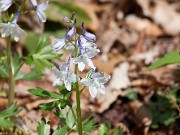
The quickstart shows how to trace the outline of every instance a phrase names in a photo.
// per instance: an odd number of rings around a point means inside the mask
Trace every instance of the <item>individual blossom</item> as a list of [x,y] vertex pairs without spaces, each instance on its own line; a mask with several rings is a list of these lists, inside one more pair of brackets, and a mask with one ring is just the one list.
[[72,23],[74,19],[75,15],[75,12],[73,12],[70,18],[66,16],[62,19],[64,22],[68,23]]
[[86,64],[87,65],[93,69],[95,70],[96,67],[94,65],[91,59],[92,58],[98,53],[100,52],[99,48],[98,50],[95,44],[91,42],[87,42],[86,39],[84,39],[81,35],[78,39],[78,44],[79,48],[80,56],[77,57],[73,59],[73,62],[76,64],[78,64],[78,68],[80,72],[81,70],[81,73],[84,69]]
[[0,0],[0,15],[1,17],[1,12],[4,11],[5,11],[11,6],[13,1],[11,0]]
[[80,47],[81,45],[84,50],[90,49],[97,48],[96,44],[92,42],[90,42],[83,37],[85,36],[80,35],[78,39],[78,44]]
[[76,20],[75,20],[72,27],[67,33],[68,38],[72,39],[74,37],[76,25]]
[[44,12],[44,10],[46,10],[48,6],[48,2],[50,1],[46,0],[46,1],[41,3],[41,4],[38,5],[36,0],[30,0],[31,4],[32,4],[33,8],[37,14],[40,21],[44,23],[45,21],[46,23],[46,16]]
[[93,71],[92,76],[91,78],[84,78],[80,80],[82,81],[80,81],[84,86],[88,86],[89,87],[89,91],[92,98],[95,98],[97,94],[98,90],[101,94],[105,94],[105,87],[104,85],[110,78],[109,74],[108,76],[104,76],[104,74],[99,72],[94,73]]
[[11,35],[12,37],[16,42],[19,41],[19,38],[24,35],[25,35],[25,33],[17,24],[17,22],[20,12],[18,11],[13,21],[12,22],[4,23],[0,23],[0,27],[2,27],[1,36],[4,37],[2,38],[7,37]]
[[52,42],[52,46],[55,51],[57,52],[63,48],[66,44],[66,40],[68,31],[68,29],[64,37],[60,39],[52,37],[51,38]]
[[100,50],[95,48],[90,50],[84,51],[83,50],[81,47],[80,51],[82,54],[80,56],[73,59],[75,61],[72,61],[76,64],[78,64],[78,67],[79,71],[83,72],[82,71],[84,70],[85,66],[86,65],[87,65],[93,69],[95,70],[96,67],[94,65],[91,59],[93,57],[99,52],[99,51]]
[[93,42],[96,40],[96,36],[95,35],[91,33],[86,31],[84,27],[84,23],[82,23],[82,27],[83,35],[88,41]]
[[57,80],[52,84],[55,86],[59,84],[59,83],[63,83],[63,81],[67,90],[71,91],[72,85],[72,83],[74,83],[78,81],[79,79],[79,78],[76,74],[69,72],[69,67],[68,65],[70,64],[67,64],[63,62],[63,63],[60,64],[59,69],[58,69],[55,67],[52,69],[57,78]]

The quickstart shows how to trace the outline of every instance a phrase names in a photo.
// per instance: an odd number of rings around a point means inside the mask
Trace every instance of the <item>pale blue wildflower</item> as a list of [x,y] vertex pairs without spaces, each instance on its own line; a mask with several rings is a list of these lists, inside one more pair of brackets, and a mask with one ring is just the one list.
[[72,39],[74,37],[76,25],[76,20],[75,20],[72,27],[67,33],[68,38]]
[[93,69],[95,70],[96,67],[94,65],[91,59],[93,57],[99,52],[99,49],[93,48],[95,49],[91,49],[90,51],[90,49],[86,51],[82,51],[84,49],[80,49],[80,52],[82,52],[82,54],[80,56],[73,59],[75,61],[72,61],[76,64],[78,64],[78,68],[80,72],[81,70],[81,73],[84,69],[86,64],[87,65]]
[[67,65],[67,64],[63,62],[63,63],[60,64],[59,69],[58,69],[55,67],[52,69],[57,78],[57,80],[52,84],[55,86],[59,84],[59,83],[63,83],[63,81],[67,90],[71,91],[72,85],[72,83],[74,83],[78,81],[79,79],[79,78],[76,74],[69,72],[69,65]]
[[83,35],[88,41],[93,42],[96,40],[96,36],[95,35],[91,33],[86,31],[84,27],[84,23],[82,23],[82,27]]
[[66,41],[68,30],[67,31],[64,37],[60,39],[52,37],[51,36],[52,42],[52,46],[53,48],[56,52],[60,50],[66,45]]
[[92,58],[98,53],[100,52],[100,51],[93,42],[87,42],[86,38],[85,40],[81,35],[78,39],[78,44],[79,48],[80,56],[73,59],[73,61],[75,64],[79,64],[78,65],[79,72],[80,70],[82,73],[83,69],[84,71],[85,65],[87,65],[93,69],[95,70],[96,67],[94,65],[91,59]]
[[12,22],[4,23],[0,23],[0,27],[2,27],[1,35],[3,38],[6,37],[10,36],[11,34],[11,36],[16,42],[18,41],[20,37],[25,35],[25,32],[17,25],[17,21],[20,13],[18,12],[20,11],[18,11],[13,21]]
[[68,23],[72,23],[74,19],[75,15],[75,12],[73,12],[70,18],[66,16],[62,19],[64,22]]
[[46,1],[41,3],[41,4],[38,5],[36,0],[30,0],[34,10],[35,10],[37,14],[40,21],[44,23],[45,21],[46,23],[46,14],[45,16],[44,10],[46,10],[48,6],[48,2],[50,1],[46,0]]
[[80,80],[82,81],[80,81],[84,86],[88,86],[89,87],[89,91],[92,98],[95,98],[97,94],[98,90],[101,94],[105,94],[105,87],[104,85],[110,78],[109,74],[108,76],[104,76],[104,74],[99,72],[95,73],[92,73],[92,78],[84,78]]

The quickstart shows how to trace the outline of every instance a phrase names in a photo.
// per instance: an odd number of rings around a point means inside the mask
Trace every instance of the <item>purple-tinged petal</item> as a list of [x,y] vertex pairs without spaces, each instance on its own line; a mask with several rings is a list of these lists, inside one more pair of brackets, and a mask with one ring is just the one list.
[[37,6],[37,10],[43,11],[47,9],[49,1],[44,1],[46,2],[43,2]]
[[93,72],[92,74],[92,78],[95,78],[104,77],[104,74],[99,72]]
[[73,12],[70,18],[66,16],[63,18],[63,21],[67,23],[69,23],[73,22],[75,14],[75,12]]
[[96,40],[96,36],[95,35],[91,33],[86,31],[84,27],[84,23],[82,23],[82,27],[83,35],[88,41],[93,42]]
[[76,20],[75,20],[71,29],[67,32],[67,36],[70,38],[74,38],[73,37],[75,33],[76,24]]
[[71,19],[65,16],[62,20],[64,21],[62,22],[71,23]]
[[81,56],[83,53],[83,49],[80,38],[78,38],[78,45],[80,53]]
[[70,68],[70,63],[71,57],[69,57],[68,60],[67,66],[67,70],[71,69]]
[[61,71],[67,71],[67,64],[65,62],[61,62],[63,63],[60,63],[59,68]]
[[53,42],[52,44],[53,48],[56,52],[60,50],[64,47],[66,43],[66,39],[64,38],[60,39],[54,38],[52,38]]

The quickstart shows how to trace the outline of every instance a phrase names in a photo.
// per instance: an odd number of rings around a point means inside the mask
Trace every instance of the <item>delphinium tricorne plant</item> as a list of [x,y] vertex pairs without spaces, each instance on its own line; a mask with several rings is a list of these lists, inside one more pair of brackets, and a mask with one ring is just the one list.
[[[41,110],[53,111],[55,115],[59,118],[61,123],[58,127],[53,133],[53,135],[64,135],[69,134],[72,132],[78,132],[79,135],[85,134],[94,130],[95,126],[95,121],[90,117],[82,121],[81,112],[81,108],[80,104],[81,100],[81,94],[88,86],[91,97],[95,98],[98,92],[105,95],[105,88],[104,84],[110,79],[109,75],[105,76],[102,72],[96,72],[96,68],[91,59],[100,52],[95,43],[96,39],[96,36],[85,29],[83,21],[81,28],[81,33],[77,33],[76,24],[76,20],[74,12],[71,17],[64,17],[63,21],[67,23],[72,23],[72,27],[67,28],[66,32],[63,38],[52,38],[52,46],[45,46],[44,38],[40,39],[37,47],[33,54],[25,57],[20,57],[21,60],[18,64],[20,65],[15,66],[16,61],[12,58],[11,45],[11,40],[19,41],[20,37],[25,35],[25,31],[21,29],[17,23],[20,15],[24,15],[30,11],[23,11],[26,0],[0,0],[0,12],[3,13],[0,17],[1,17],[1,21],[0,25],[1,29],[1,37],[6,38],[7,47],[6,50],[7,61],[4,63],[7,67],[7,75],[5,76],[8,80],[9,84],[9,91],[8,95],[9,99],[9,105],[13,105],[14,99],[14,94],[15,80],[19,79],[28,78],[24,73],[23,77],[19,77],[21,66],[22,68],[23,63],[27,63],[29,65],[35,65],[38,71],[43,71],[44,67],[51,67],[54,73],[57,78],[53,84],[58,90],[60,94],[51,92],[39,87],[34,89],[27,90],[32,94],[36,96],[47,98],[53,98],[53,101],[45,104],[40,105]],[[31,10],[35,11],[41,23],[46,21],[46,16],[44,12],[48,5],[48,1],[43,2],[38,5],[36,0],[29,0],[31,6]],[[48,60],[60,58],[61,55],[55,53],[63,49],[68,50],[71,52],[66,62],[61,62],[58,67],[54,66]],[[43,118],[39,124],[37,128],[38,134],[42,135],[46,135],[50,134],[50,127],[49,123]],[[73,89],[76,93],[76,106],[72,106],[70,99],[70,96]],[[11,109],[13,115],[3,116],[2,117],[0,112],[0,121],[3,120],[7,122],[6,118],[10,116],[16,115],[19,111],[18,109]],[[12,4],[16,5],[17,12],[9,15],[7,11]],[[89,67],[89,71],[87,72],[86,76],[80,76],[79,73],[84,71],[85,66]],[[74,67],[73,72],[70,67],[70,66]]]

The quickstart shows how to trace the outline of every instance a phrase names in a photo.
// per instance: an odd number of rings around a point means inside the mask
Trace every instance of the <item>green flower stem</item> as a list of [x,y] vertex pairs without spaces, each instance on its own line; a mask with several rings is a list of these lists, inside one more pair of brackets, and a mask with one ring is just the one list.
[[[75,84],[76,92],[76,100],[77,110],[76,108],[77,116],[77,124],[78,134],[81,135],[82,135],[82,123],[81,112],[80,101],[80,97],[81,93],[79,89],[79,85],[77,81]],[[77,38],[75,33],[75,54],[76,52],[75,56],[78,57],[79,53],[79,50],[77,46]],[[75,74],[78,74],[78,64],[76,64],[75,67],[75,72],[74,70]],[[76,29],[75,32],[76,34]]]
[[[77,81],[75,87],[76,85],[76,97],[77,111],[77,126],[78,124],[77,128],[78,126],[78,131],[79,135],[82,135],[82,124],[81,113],[80,100],[80,94],[81,94],[79,90],[79,85]],[[77,65],[76,63],[75,69],[77,70]]]
[[6,48],[7,52],[7,64],[9,76],[8,80],[9,82],[9,92],[8,97],[9,95],[8,99],[8,102],[9,106],[13,103],[14,99],[14,93],[15,81],[13,71],[12,59],[11,46],[11,36],[10,36],[6,39],[7,45],[7,50]]

